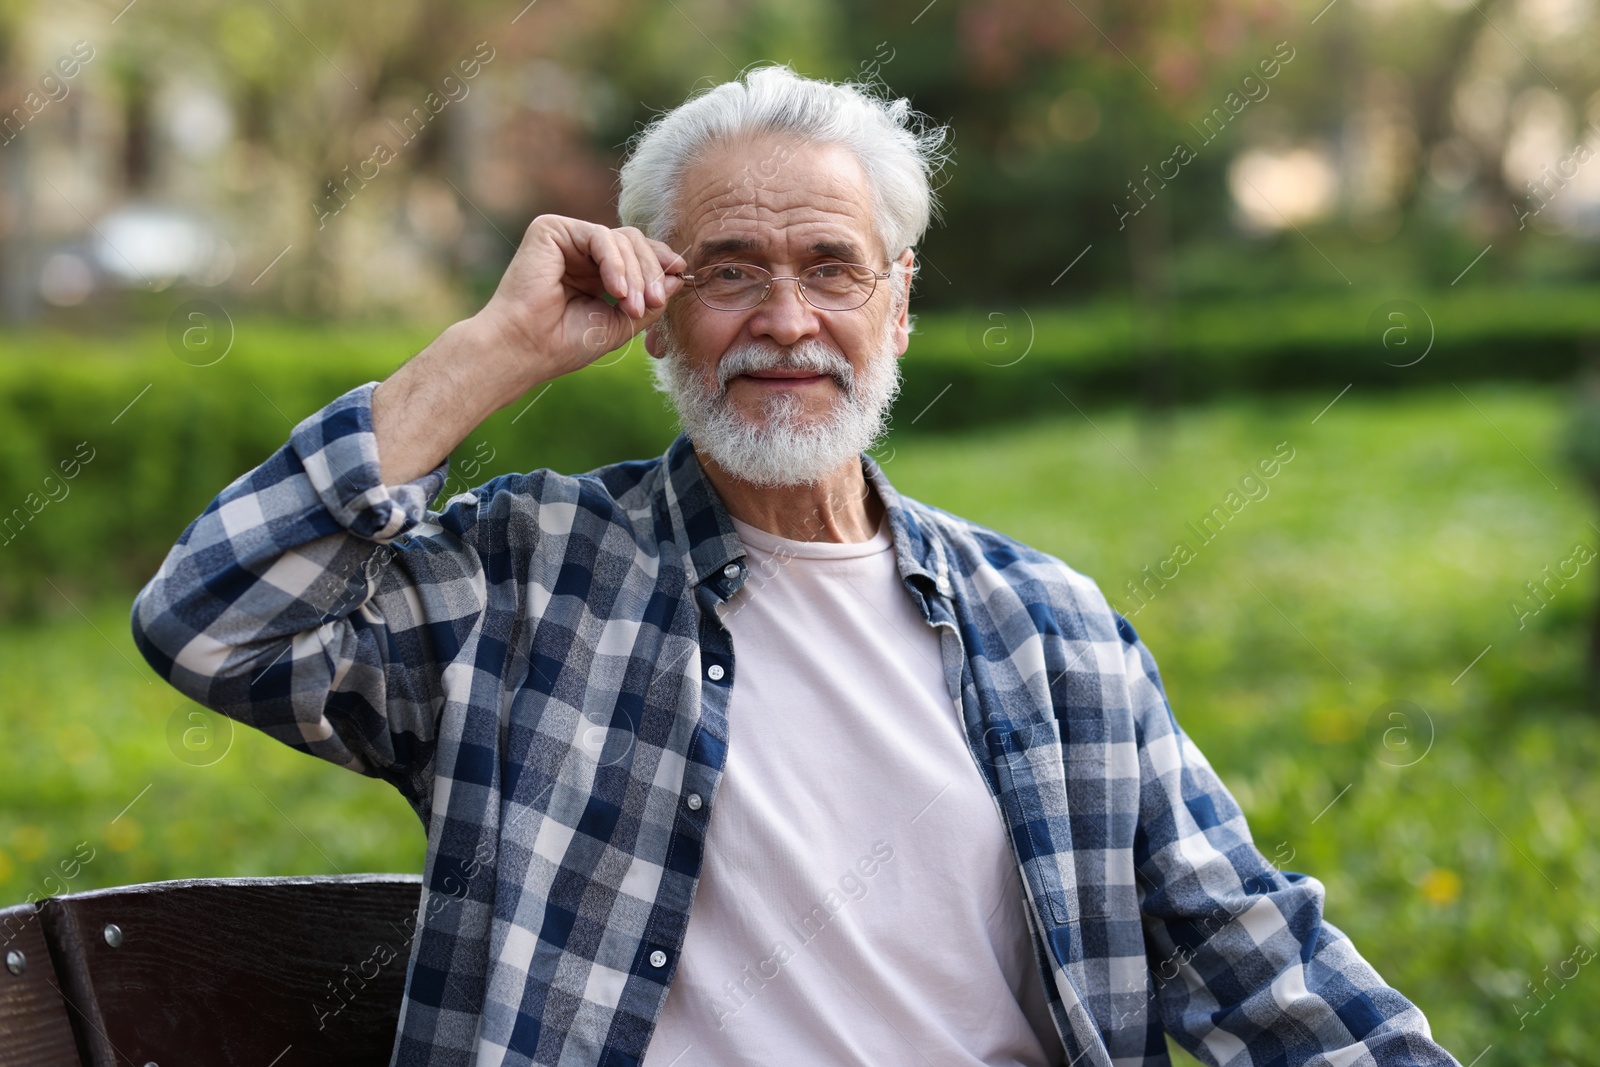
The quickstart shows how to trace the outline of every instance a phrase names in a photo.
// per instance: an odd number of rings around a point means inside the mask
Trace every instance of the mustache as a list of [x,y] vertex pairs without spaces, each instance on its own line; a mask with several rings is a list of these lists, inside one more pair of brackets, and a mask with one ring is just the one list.
[[756,344],[747,344],[726,353],[717,366],[718,379],[724,393],[729,382],[738,375],[761,371],[781,370],[829,375],[848,396],[854,393],[854,370],[847,357],[822,341],[811,339],[787,350]]

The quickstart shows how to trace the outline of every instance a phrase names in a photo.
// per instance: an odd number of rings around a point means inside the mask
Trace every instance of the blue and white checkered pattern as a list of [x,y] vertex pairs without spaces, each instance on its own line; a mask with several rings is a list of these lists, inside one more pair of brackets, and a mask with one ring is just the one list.
[[[677,964],[727,751],[729,694],[738,677],[734,648],[714,609],[746,580],[742,542],[683,435],[657,459],[616,464],[574,477],[546,470],[500,476],[431,510],[449,463],[403,486],[381,485],[367,382],[297,425],[285,447],[227,487],[185,531],[131,608],[135,642],[156,671],[194,700],[321,758],[393,784],[413,806],[428,832],[424,888],[392,1063],[435,1067],[509,1064],[627,1067],[640,1065]],[[997,799],[1019,866],[1064,1064],[1166,1065],[1163,1027],[1203,1062],[1218,1064],[1453,1064],[1419,1012],[1322,919],[1323,887],[1313,878],[1276,870],[1254,846],[1239,807],[1173,717],[1152,654],[1091,580],[1049,555],[897,493],[868,455],[863,468],[886,506],[905,592],[941,637],[945,673],[977,768]]]

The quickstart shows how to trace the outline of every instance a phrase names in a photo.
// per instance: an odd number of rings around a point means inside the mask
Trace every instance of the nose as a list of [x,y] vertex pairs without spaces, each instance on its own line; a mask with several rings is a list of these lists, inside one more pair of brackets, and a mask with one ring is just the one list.
[[776,344],[786,348],[808,338],[817,336],[821,331],[821,319],[818,310],[808,303],[801,294],[797,278],[782,277],[773,279],[773,289],[755,311],[748,325],[752,336],[769,338]]

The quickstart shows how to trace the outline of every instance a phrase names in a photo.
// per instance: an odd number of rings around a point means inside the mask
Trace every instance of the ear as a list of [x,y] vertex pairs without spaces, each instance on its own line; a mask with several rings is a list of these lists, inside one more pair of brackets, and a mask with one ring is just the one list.
[[[910,284],[909,278],[906,287],[905,298],[893,313],[895,317],[894,334],[895,355],[902,358],[909,347],[909,316]],[[914,254],[908,247],[895,262],[905,267],[909,271],[914,263]]]
[[664,354],[658,324],[653,324],[646,329],[644,334],[646,351],[653,358],[662,358]]

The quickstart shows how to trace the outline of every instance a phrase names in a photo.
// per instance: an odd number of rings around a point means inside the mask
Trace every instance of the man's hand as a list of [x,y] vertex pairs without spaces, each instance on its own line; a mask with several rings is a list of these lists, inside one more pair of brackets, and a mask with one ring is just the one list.
[[[526,383],[503,403],[509,403],[528,388],[580,368],[620,346],[656,321],[669,299],[684,283],[671,272],[687,271],[687,263],[665,243],[649,239],[635,227],[608,228],[595,223],[554,215],[542,215],[533,220],[490,301],[478,315],[504,356],[525,365]],[[602,299],[607,293],[618,301],[614,306]]]
[[[664,243],[648,239],[635,227],[610,228],[581,220],[545,214],[532,221],[490,301],[476,315],[453,325],[376,388],[372,398],[372,416],[384,483],[394,485],[415,479],[433,468],[490,414],[512,403],[531,388],[586,365],[623,344],[656,321],[683,281],[665,272],[687,270],[687,263]],[[615,306],[602,299],[607,293],[619,300]]]

